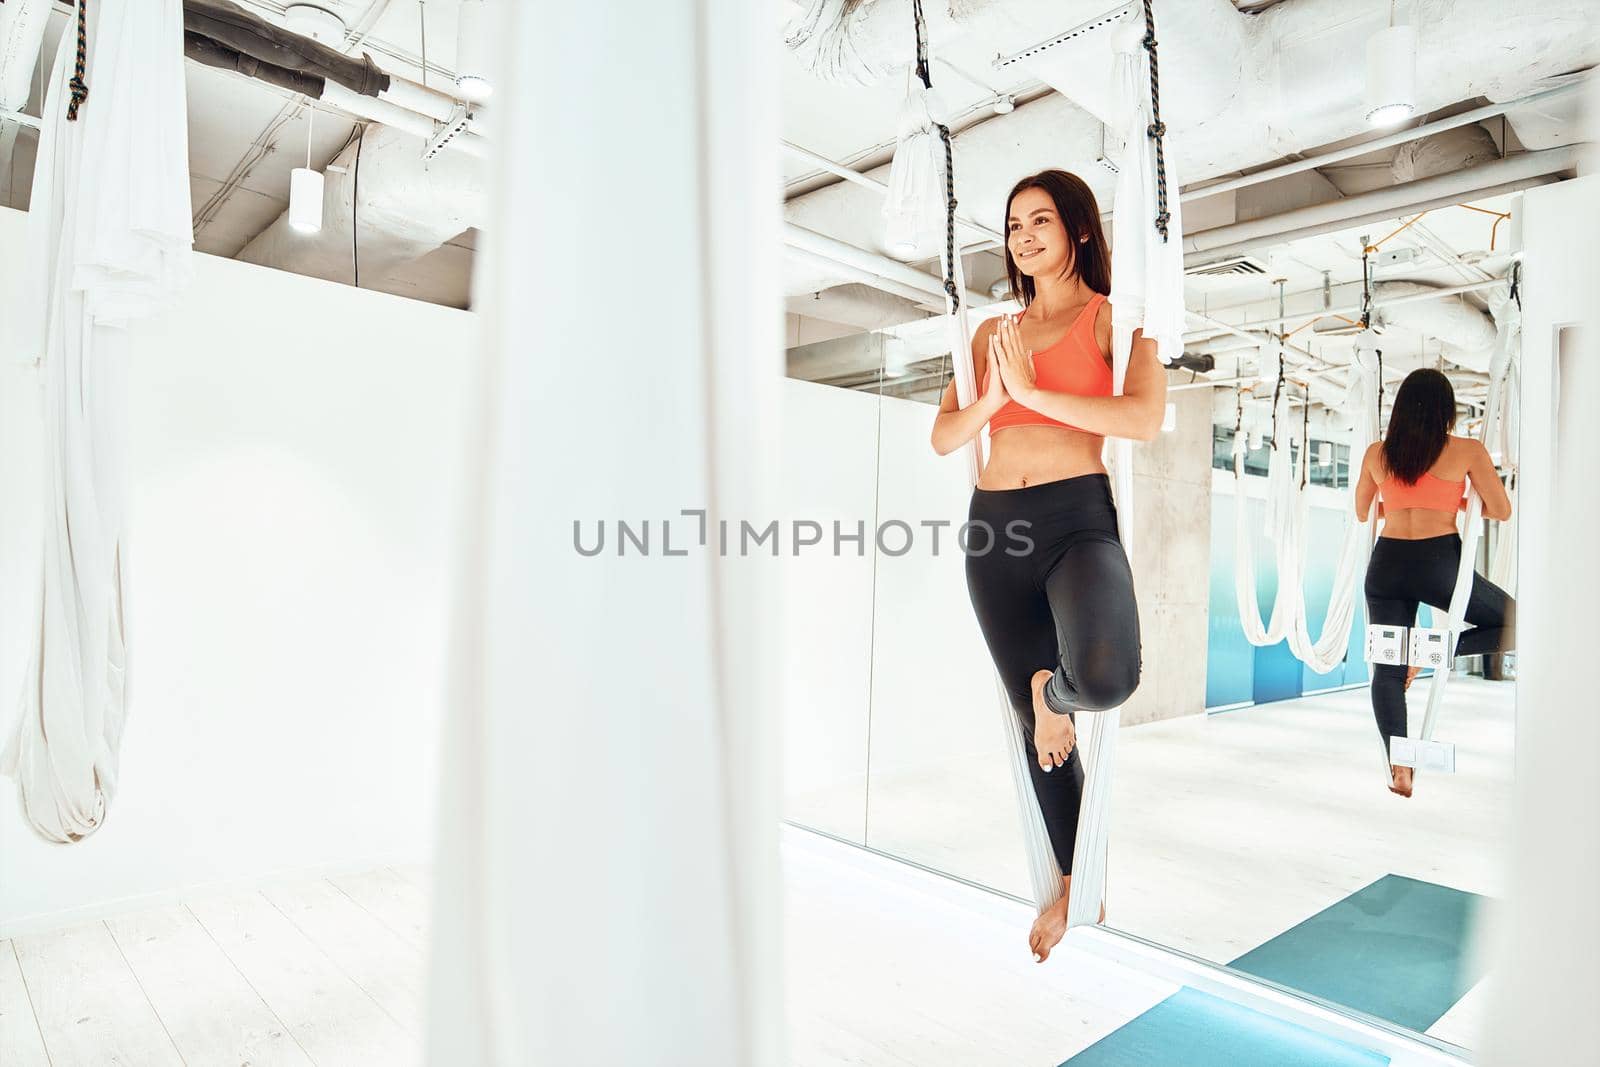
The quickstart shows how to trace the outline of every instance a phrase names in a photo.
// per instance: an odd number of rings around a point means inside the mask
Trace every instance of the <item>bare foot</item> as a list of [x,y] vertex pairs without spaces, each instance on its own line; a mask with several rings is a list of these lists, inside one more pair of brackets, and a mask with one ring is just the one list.
[[1063,896],[1037,918],[1029,935],[1030,948],[1036,961],[1042,963],[1047,959],[1051,951],[1060,941],[1065,934],[1068,900],[1067,896]]
[[[1066,888],[1059,900],[1037,918],[1030,933],[1029,943],[1036,962],[1042,963],[1048,958],[1050,953],[1063,937],[1067,927],[1067,913],[1070,897],[1070,875],[1063,878]],[[1099,922],[1104,924],[1106,912],[1103,902],[1099,912]]]
[[1420,672],[1422,667],[1413,665],[1408,667],[1407,673],[1404,686],[1404,690],[1409,690],[1412,683]]
[[1413,788],[1413,768],[1399,765],[1391,765],[1392,782],[1389,791],[1401,796],[1408,798],[1412,796]]

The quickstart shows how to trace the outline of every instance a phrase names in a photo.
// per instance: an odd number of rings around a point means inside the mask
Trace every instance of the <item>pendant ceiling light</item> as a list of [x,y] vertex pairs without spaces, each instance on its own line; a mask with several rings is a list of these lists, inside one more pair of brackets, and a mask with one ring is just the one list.
[[1393,127],[1403,122],[1415,113],[1417,38],[1414,26],[1392,25],[1372,35],[1367,44],[1366,86],[1367,120],[1374,127]]

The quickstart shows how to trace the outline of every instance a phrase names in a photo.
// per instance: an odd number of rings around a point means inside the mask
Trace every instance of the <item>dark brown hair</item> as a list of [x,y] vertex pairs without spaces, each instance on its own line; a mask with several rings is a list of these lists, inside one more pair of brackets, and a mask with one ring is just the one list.
[[[1111,288],[1110,255],[1095,197],[1088,184],[1074,174],[1058,169],[1051,169],[1020,179],[1008,195],[1004,217],[1007,234],[1009,230],[1012,203],[1021,192],[1030,188],[1040,188],[1051,198],[1066,234],[1071,252],[1067,271],[1076,272],[1088,289],[1107,296]],[[1028,307],[1035,298],[1034,280],[1019,271],[1007,243],[1004,247],[1005,265],[1012,294]]]
[[1402,483],[1413,484],[1437,462],[1456,420],[1456,404],[1452,384],[1442,372],[1429,368],[1420,368],[1407,375],[1397,392],[1382,447],[1383,460],[1390,473]]

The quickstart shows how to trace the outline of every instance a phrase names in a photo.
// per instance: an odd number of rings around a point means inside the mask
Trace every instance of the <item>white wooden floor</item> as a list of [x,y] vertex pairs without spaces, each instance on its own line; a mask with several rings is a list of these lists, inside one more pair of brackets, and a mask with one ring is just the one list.
[[426,876],[419,868],[388,869],[277,884],[258,891],[194,896],[177,905],[0,942],[0,1063],[8,1067],[203,1067],[355,1067],[420,1064]]
[[[1122,737],[1110,900],[1112,924],[1212,960],[1232,958],[1384,873],[1401,873],[1494,896],[1509,799],[1511,744],[1509,687],[1467,682],[1452,690],[1449,736],[1461,745],[1462,774],[1422,780],[1409,804],[1382,790],[1364,692],[1331,695],[1244,712],[1131,728]],[[227,1067],[400,1067],[421,1061],[427,876],[420,868],[389,868],[271,885],[258,891],[194,896],[176,905],[0,942],[0,1065],[7,1067],[159,1067],[166,1064]],[[1086,956],[1059,955],[1041,967],[1031,962],[1024,943],[1031,918],[1027,907],[798,830],[784,830],[786,1003],[790,1062],[797,1067],[843,1064],[912,1065],[1057,1064],[1168,995],[1173,988]],[[1480,987],[1430,1031],[1457,1044],[1473,1046],[1484,994]],[[926,832],[960,853],[1015,848],[1005,832],[966,840],[947,822]]]
[[[397,1067],[422,1061],[424,876],[418,869],[383,869],[355,875],[289,882],[256,891],[195,897],[179,904],[0,943],[0,1063],[7,1067],[308,1067]],[[798,1067],[851,1064],[983,1067],[1054,1066],[1169,995],[1177,988],[1089,956],[1061,953],[1043,966],[1029,959],[1025,941],[1030,915],[1025,907],[797,830],[784,829],[786,1001],[790,1063]]]

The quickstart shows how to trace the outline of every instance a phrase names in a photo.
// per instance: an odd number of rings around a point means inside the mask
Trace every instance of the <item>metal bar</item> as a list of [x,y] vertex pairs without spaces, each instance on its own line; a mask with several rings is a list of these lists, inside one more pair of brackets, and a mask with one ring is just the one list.
[[[941,279],[902,263],[810,230],[791,222],[785,222],[782,227],[786,246],[803,249],[829,260],[866,272],[943,300],[945,295]],[[969,307],[985,307],[997,302],[991,298],[969,291],[962,295]]]
[[1579,79],[1565,85],[1500,104],[1492,104],[1331,152],[1295,161],[1210,185],[1186,188],[1180,195],[1180,202],[1184,203],[1261,183],[1391,147],[1502,114],[1509,110],[1523,106],[1550,101],[1576,92],[1586,83],[1586,79]]
[[[888,185],[849,167],[829,159],[786,140],[781,142],[783,148],[791,154],[851,182],[873,190],[881,195],[888,193]],[[990,241],[1004,244],[1004,237],[998,232],[972,220],[964,215],[956,214],[956,222],[982,234]]]
[[1125,3],[1021,51],[1008,56],[998,57],[993,61],[993,67],[998,70],[1022,61],[1083,34],[1103,27],[1130,13],[1134,9],[1135,3]]
[[938,297],[914,287],[886,278],[881,274],[854,264],[848,264],[802,247],[791,245],[786,248],[786,253],[800,261],[849,278],[858,283],[867,285],[884,293],[904,299],[933,314],[943,314],[945,310],[945,299],[941,293]]
[[[1498,278],[1492,280],[1445,288],[1430,292],[1394,297],[1379,301],[1375,300],[1372,306],[1374,310],[1410,303],[1440,299],[1510,284],[1508,279]],[[1293,313],[1295,318],[1301,314],[1312,315],[1336,315],[1362,310],[1359,304]],[[1276,321],[1272,319],[1248,321],[1237,325],[1238,329],[1245,330],[1264,327]]]

